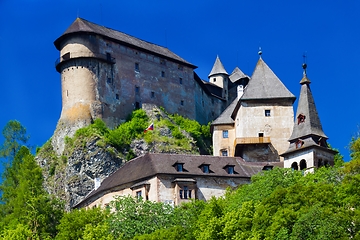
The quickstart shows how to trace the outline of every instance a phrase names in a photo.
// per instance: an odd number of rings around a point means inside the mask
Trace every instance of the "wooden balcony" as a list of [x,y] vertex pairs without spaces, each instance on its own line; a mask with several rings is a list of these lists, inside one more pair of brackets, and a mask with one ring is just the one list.
[[244,138],[236,138],[234,142],[234,146],[238,145],[239,144],[255,144],[268,143],[272,142],[270,141],[270,137],[246,137]]

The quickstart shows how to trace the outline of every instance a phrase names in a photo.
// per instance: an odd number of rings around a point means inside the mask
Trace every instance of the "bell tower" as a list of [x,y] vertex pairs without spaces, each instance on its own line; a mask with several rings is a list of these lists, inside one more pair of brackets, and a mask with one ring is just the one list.
[[337,152],[328,147],[327,142],[328,137],[324,134],[310,87],[311,81],[308,79],[306,71],[307,66],[305,62],[303,65],[303,77],[300,82],[301,86],[300,96],[296,113],[295,121],[292,134],[289,140],[290,144],[288,150],[281,155],[284,157],[284,168],[291,168],[295,170],[311,171],[315,168],[328,165],[334,165],[334,156]]

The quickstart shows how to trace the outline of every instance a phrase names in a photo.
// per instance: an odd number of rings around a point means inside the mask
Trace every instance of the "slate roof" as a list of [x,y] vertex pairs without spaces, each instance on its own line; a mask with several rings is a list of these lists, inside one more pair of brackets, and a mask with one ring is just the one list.
[[[238,157],[227,157],[204,155],[185,155],[173,154],[147,153],[145,155],[138,157],[127,162],[119,169],[107,178],[101,183],[100,187],[90,193],[84,200],[74,206],[76,207],[80,205],[88,199],[96,195],[107,191],[124,184],[133,183],[135,185],[157,175],[164,174],[173,176],[177,178],[211,177],[245,178],[251,178],[251,176],[263,170],[263,167],[273,163],[260,163],[246,162],[242,159]],[[234,166],[235,174],[228,174],[224,168],[224,167],[228,165]],[[177,172],[174,166],[177,163],[183,163],[184,172]],[[210,173],[203,173],[200,167],[203,164],[209,164]],[[274,164],[278,167],[278,162]]]
[[285,86],[262,59],[261,57],[260,57],[247,87],[245,90],[241,100],[247,100],[270,99],[279,99],[287,98],[292,99],[294,102],[296,98]]
[[223,65],[218,55],[217,57],[214,64],[212,69],[209,75],[207,76],[210,77],[213,75],[220,74],[224,74],[228,75],[228,74]]
[[218,125],[229,124],[233,124],[234,122],[233,118],[231,117],[237,105],[238,101],[237,97],[220,115],[219,117],[214,120],[211,124],[212,125]]
[[[327,139],[327,136],[324,134],[320,120],[315,104],[314,99],[310,87],[310,81],[307,77],[306,73],[304,71],[304,75],[300,83],[301,85],[300,97],[299,98],[298,105],[296,113],[295,122],[292,134],[289,140],[290,141],[307,136],[313,135],[322,137]],[[301,114],[305,116],[305,121],[299,124],[297,117]]]
[[68,36],[72,34],[81,33],[91,33],[100,35],[111,39],[120,42],[151,52],[157,55],[159,55],[178,61],[187,65],[195,69],[197,67],[177,55],[171,51],[167,48],[145,41],[139,39],[121,32],[102,26],[93,23],[81,18],[77,18],[71,25],[59,38],[55,40],[54,44],[58,50],[61,50],[61,42]]
[[240,79],[245,78],[249,78],[249,76],[248,76],[241,71],[237,66],[233,71],[229,77],[230,81],[233,83]]

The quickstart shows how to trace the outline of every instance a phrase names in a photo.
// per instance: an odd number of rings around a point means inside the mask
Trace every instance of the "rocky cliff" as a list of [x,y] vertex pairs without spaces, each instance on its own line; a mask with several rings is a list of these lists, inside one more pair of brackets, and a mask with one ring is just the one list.
[[[145,154],[146,152],[163,153],[190,154],[211,154],[209,149],[211,144],[210,140],[204,141],[198,138],[194,138],[192,133],[186,131],[173,120],[173,118],[157,107],[152,105],[144,105],[143,108],[145,110],[147,118],[145,122],[146,126],[150,122],[154,123],[155,127],[153,131],[145,133],[140,133],[132,139],[129,144],[124,144],[120,147],[108,140],[106,135],[97,130],[91,130],[81,128],[76,131],[74,126],[64,126],[63,122],[55,132],[54,136],[56,140],[52,139],[47,142],[39,151],[36,158],[39,164],[43,168],[43,172],[45,179],[45,186],[47,191],[65,201],[66,208],[69,209],[81,200],[95,188],[95,181],[100,182],[118,169],[129,159]],[[72,134],[67,130],[72,129]],[[138,119],[133,120],[139,122]]]

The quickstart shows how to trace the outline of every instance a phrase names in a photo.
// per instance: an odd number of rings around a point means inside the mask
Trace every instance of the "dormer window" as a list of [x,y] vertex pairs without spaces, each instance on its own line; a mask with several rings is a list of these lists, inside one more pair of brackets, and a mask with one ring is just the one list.
[[302,114],[299,114],[297,118],[298,121],[297,122],[298,125],[305,122],[306,116]]
[[177,172],[183,172],[184,170],[183,165],[185,164],[181,163],[176,163],[174,166]]
[[235,166],[233,165],[226,165],[224,168],[228,174],[235,174],[236,173],[234,169]]
[[202,170],[203,173],[210,173],[210,167],[209,166],[211,165],[207,164],[203,164],[198,167]]

